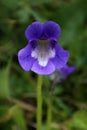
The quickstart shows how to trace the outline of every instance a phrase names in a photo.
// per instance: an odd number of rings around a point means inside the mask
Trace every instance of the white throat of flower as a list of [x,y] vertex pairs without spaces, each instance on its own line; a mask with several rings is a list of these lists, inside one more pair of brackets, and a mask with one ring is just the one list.
[[38,40],[38,44],[36,48],[32,51],[31,56],[34,58],[38,60],[39,65],[45,67],[47,65],[50,58],[54,58],[55,56],[55,49],[51,48],[51,46],[49,44],[49,40]]

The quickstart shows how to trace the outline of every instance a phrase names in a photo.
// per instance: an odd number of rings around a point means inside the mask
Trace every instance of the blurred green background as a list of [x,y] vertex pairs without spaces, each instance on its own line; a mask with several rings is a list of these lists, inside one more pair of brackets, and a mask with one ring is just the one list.
[[[0,130],[36,130],[36,121],[35,117],[36,109],[36,83],[37,75],[32,72],[27,73],[22,70],[18,63],[17,56],[18,51],[26,45],[27,41],[24,34],[26,27],[34,21],[38,21],[43,22],[50,20],[52,20],[60,24],[62,31],[61,35],[59,39],[59,44],[65,49],[69,50],[70,54],[69,65],[76,65],[76,71],[60,84],[55,84],[55,92],[53,100],[53,109],[52,113],[53,117],[51,126],[53,130],[87,130],[87,0],[0,0]],[[45,76],[43,86],[43,130],[45,130],[46,115],[47,107],[47,103],[49,96],[49,92],[50,86],[52,82],[50,80],[48,76]]]

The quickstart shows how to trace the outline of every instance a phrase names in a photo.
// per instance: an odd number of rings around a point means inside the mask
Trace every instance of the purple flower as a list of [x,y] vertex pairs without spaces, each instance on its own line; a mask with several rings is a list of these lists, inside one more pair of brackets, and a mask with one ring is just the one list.
[[76,66],[71,66],[65,65],[62,69],[61,67],[61,72],[63,76],[63,78],[67,78],[67,76],[74,72],[76,68],[74,67]]
[[28,41],[28,42],[27,46],[22,49],[18,52],[18,59],[19,63],[24,70],[27,71],[31,70],[38,74],[47,75],[52,73],[57,69],[59,69],[63,67],[67,62],[69,57],[69,53],[58,45],[57,40],[60,35],[61,30],[59,25],[56,23],[52,21],[45,22],[47,23],[42,24],[39,22],[34,22],[26,28],[25,35]]
[[73,73],[75,70],[76,69],[75,66],[71,66],[65,65],[64,67],[56,71],[52,74],[50,75],[50,79],[53,80],[57,81],[55,82],[60,82],[69,76],[69,74]]

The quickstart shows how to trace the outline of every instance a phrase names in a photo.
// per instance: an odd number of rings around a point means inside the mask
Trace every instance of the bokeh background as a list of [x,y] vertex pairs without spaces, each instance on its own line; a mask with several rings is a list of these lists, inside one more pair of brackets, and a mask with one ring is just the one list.
[[[60,84],[57,83],[54,87],[55,87],[55,92],[53,100],[53,104],[52,115],[53,117],[51,126],[52,130],[87,130],[87,0],[0,0],[0,130],[36,130],[36,121],[35,117],[36,111],[36,85],[37,75],[32,72],[27,73],[22,70],[18,63],[17,56],[18,51],[26,45],[27,41],[24,34],[26,27],[34,21],[38,21],[43,22],[50,20],[52,20],[60,24],[62,31],[61,35],[59,39],[59,44],[70,52],[70,58],[68,64],[76,66],[76,71],[72,74]],[[47,101],[49,97],[50,86],[52,82],[48,76],[44,76],[43,91],[43,124],[42,128],[45,130],[47,105]]]

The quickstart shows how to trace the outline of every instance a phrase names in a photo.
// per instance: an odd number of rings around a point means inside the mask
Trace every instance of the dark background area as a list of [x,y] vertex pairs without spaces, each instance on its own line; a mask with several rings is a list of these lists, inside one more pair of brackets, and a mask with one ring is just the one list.
[[[27,41],[24,34],[26,27],[34,21],[38,21],[43,22],[50,20],[57,22],[61,27],[62,32],[58,42],[63,48],[67,49],[70,53],[70,58],[68,64],[72,66],[72,65],[76,66],[76,71],[61,83],[55,85],[55,92],[53,100],[53,109],[52,113],[53,117],[52,122],[52,130],[87,130],[87,0],[0,0],[0,130],[35,130],[36,124],[35,116],[36,106],[36,85],[37,75],[32,72],[25,73],[22,69],[18,63],[17,57],[18,51],[26,45]],[[47,107],[47,101],[49,97],[49,92],[50,86],[52,82],[48,76],[44,76],[43,91],[43,130],[45,130],[46,115]]]

